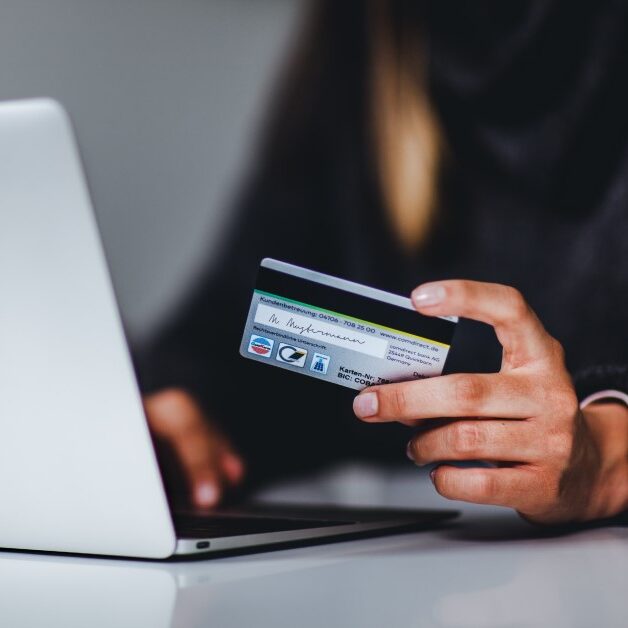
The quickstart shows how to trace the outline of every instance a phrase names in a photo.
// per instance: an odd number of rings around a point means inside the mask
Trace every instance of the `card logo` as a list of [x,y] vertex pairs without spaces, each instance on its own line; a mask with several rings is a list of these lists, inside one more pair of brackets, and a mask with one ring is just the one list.
[[310,369],[313,372],[318,373],[322,375],[327,374],[328,369],[330,361],[330,357],[326,355],[318,353],[314,353],[311,364]]
[[283,343],[280,343],[276,357],[277,361],[290,364],[300,368],[304,367],[307,356],[307,350],[291,345]]
[[259,356],[268,358],[271,354],[274,343],[274,341],[270,339],[260,336],[256,335],[252,335],[248,347],[248,352]]

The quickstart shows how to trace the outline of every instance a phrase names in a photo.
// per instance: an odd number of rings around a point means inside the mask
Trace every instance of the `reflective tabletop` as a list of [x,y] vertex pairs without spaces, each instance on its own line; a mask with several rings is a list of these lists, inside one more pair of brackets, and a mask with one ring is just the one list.
[[530,526],[508,510],[451,504],[436,496],[426,475],[413,470],[392,472],[363,467],[345,467],[321,475],[268,489],[260,496],[268,501],[313,502],[394,506],[457,507],[463,514],[457,521],[435,529],[407,534],[204,560],[156,562],[74,557],[15,552],[0,552],[0,625],[10,627],[191,627],[202,626],[239,627],[390,626],[481,627],[506,626],[605,627],[628,626],[628,527],[619,525],[567,531],[549,531]]

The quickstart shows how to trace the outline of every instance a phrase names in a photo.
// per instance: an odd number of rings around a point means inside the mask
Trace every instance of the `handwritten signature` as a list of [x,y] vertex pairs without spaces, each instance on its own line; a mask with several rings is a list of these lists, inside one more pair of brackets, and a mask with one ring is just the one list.
[[[325,337],[333,338],[349,342],[360,344],[365,344],[366,341],[354,338],[341,334],[337,334],[319,329],[317,329],[310,323],[306,325],[299,325],[292,317],[283,325],[286,327],[298,331],[299,335],[307,334],[314,335],[319,335]],[[268,320],[270,324],[274,325],[283,324],[283,321],[273,313]]]

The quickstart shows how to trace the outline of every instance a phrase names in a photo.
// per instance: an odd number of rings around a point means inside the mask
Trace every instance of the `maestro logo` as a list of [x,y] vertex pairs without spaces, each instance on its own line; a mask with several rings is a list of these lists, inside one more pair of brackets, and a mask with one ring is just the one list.
[[287,363],[300,368],[304,367],[308,351],[292,345],[281,343],[277,352],[276,359],[280,362]]
[[274,344],[274,341],[270,339],[260,336],[256,335],[252,335],[249,344],[248,348],[248,352],[259,356],[269,358]]

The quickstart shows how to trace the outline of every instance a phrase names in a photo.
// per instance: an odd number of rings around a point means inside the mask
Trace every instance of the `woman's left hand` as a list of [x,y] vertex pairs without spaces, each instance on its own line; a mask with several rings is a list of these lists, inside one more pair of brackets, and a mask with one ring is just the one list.
[[628,507],[628,410],[622,406],[607,404],[580,410],[572,382],[565,366],[562,347],[545,329],[519,292],[508,286],[457,280],[422,285],[413,292],[412,299],[417,311],[430,316],[461,316],[492,324],[503,349],[502,369],[496,374],[458,374],[368,388],[355,398],[354,407],[355,414],[366,422],[398,421],[417,427],[426,419],[443,418],[451,419],[417,433],[408,444],[408,455],[419,465],[449,461],[479,460],[494,463],[492,468],[463,468],[441,463],[431,473],[437,492],[450,499],[512,507],[527,519],[542,523],[577,521],[613,516]]

